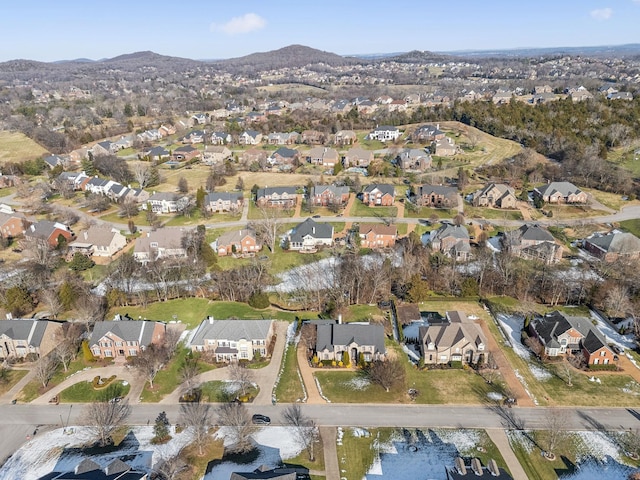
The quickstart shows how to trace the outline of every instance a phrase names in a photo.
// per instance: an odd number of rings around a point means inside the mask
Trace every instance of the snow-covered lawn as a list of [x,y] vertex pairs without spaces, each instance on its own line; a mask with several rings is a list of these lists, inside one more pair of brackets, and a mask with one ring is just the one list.
[[635,342],[632,335],[622,335],[610,326],[602,317],[592,310],[591,313],[591,317],[597,322],[597,327],[609,343],[615,344],[624,349],[635,349]]
[[[290,432],[288,427],[269,426],[261,429],[252,436],[254,440],[258,454],[253,461],[243,464],[225,461],[214,466],[209,473],[205,475],[204,480],[211,480],[226,479],[230,478],[232,472],[250,472],[262,465],[270,467],[275,467],[281,464],[285,460],[296,457],[300,454],[301,450],[299,443],[295,441],[294,435]],[[229,443],[224,427],[218,431],[216,438],[223,438],[226,447]]]
[[400,431],[394,433],[388,442],[378,444],[376,439],[373,447],[377,453],[371,466],[364,480],[409,479],[416,478],[434,480],[446,480],[445,466],[453,467],[455,458],[459,456],[473,456],[480,441],[480,432],[473,430],[454,430],[434,429],[426,431],[415,430],[410,432],[411,439],[405,438]]
[[[82,427],[72,427],[74,434],[68,435],[63,432],[63,428],[37,435],[27,442],[9,458],[0,471],[0,478],[7,479],[35,480],[53,471],[62,472],[71,471],[88,456],[83,454],[81,449],[89,440],[88,431]],[[173,437],[171,441],[163,445],[152,445],[150,441],[153,437],[153,426],[134,428],[121,444],[121,448],[110,453],[102,454],[93,454],[89,457],[103,468],[116,459],[126,456],[125,463],[139,470],[148,472],[155,463],[176,453],[191,440],[188,432],[184,431]]]

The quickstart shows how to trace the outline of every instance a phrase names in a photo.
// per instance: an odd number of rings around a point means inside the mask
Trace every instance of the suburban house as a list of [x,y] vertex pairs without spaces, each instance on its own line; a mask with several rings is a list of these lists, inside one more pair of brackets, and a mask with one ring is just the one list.
[[193,124],[199,124],[197,125],[206,124],[208,119],[208,114],[206,115],[202,113],[196,113],[191,116],[190,120],[192,120]]
[[137,356],[152,344],[159,346],[165,341],[166,323],[143,320],[134,320],[129,317],[117,315],[113,321],[101,321],[95,322],[88,344],[93,356],[102,359],[111,358],[117,361],[126,361],[127,357]]
[[147,202],[142,204],[142,209],[147,211],[149,204],[153,213],[163,213],[163,214],[179,212],[189,201],[188,197],[179,195],[179,194],[168,192],[154,192],[147,200]]
[[421,207],[444,208],[457,208],[459,201],[459,197],[457,188],[437,185],[432,185],[426,184],[418,187],[414,198],[415,204]]
[[272,132],[267,137],[267,143],[271,145],[290,145],[295,144],[300,136],[300,134],[296,132],[285,133],[279,132]]
[[123,461],[117,458],[113,460],[104,468],[89,458],[84,458],[71,472],[52,472],[38,480],[141,480],[147,480],[151,477],[144,471],[139,471],[137,467],[132,467]]
[[223,163],[227,160],[231,159],[232,153],[230,149],[225,146],[221,145],[206,145],[203,154],[203,163],[206,165],[215,165]]
[[502,246],[514,254],[522,258],[538,260],[548,264],[556,263],[562,259],[562,246],[556,242],[553,236],[546,230],[537,225],[526,224],[515,230],[505,232],[501,240]]
[[553,357],[570,354],[575,355],[582,355],[587,365],[612,364],[615,359],[615,354],[609,347],[604,337],[592,323],[590,319],[585,317],[574,317],[566,315],[557,310],[544,316],[538,316],[531,320],[529,327],[529,333],[540,341],[546,355]]
[[280,147],[268,157],[268,161],[271,165],[280,167],[287,166],[291,169],[298,160],[299,154],[297,150],[284,147]]
[[88,256],[111,257],[126,246],[127,240],[125,236],[121,234],[119,230],[113,227],[93,225],[87,230],[81,232],[74,241],[68,244],[72,252],[80,252]]
[[201,152],[196,148],[190,145],[185,145],[175,149],[172,154],[171,157],[172,160],[178,162],[184,162],[189,161],[193,159],[201,157]]
[[458,311],[448,311],[446,315],[447,323],[419,327],[419,338],[420,352],[426,365],[439,364],[447,364],[451,362],[461,362],[465,364],[483,364],[486,360],[486,352],[487,342],[480,326],[468,319],[465,313]]
[[73,233],[68,226],[61,223],[47,220],[41,220],[29,226],[25,231],[24,236],[26,241],[44,241],[53,248],[58,246],[62,237],[67,243],[73,239]]
[[534,188],[533,193],[534,198],[536,198],[547,203],[556,204],[586,204],[588,201],[588,194],[569,182],[550,182],[550,183]]
[[316,165],[331,167],[335,166],[340,161],[339,156],[337,150],[332,148],[322,147],[315,147],[308,152],[306,156],[307,162]]
[[450,258],[460,261],[465,261],[470,259],[472,254],[471,251],[469,235],[465,226],[461,225],[444,224],[436,230],[431,232],[427,242],[434,251],[438,251]]
[[242,192],[210,192],[205,196],[204,205],[206,210],[212,213],[219,212],[236,212],[241,210],[244,204],[244,200]]
[[341,146],[350,145],[354,144],[357,140],[356,133],[352,130],[341,130],[335,133],[334,139],[334,143]]
[[345,168],[352,167],[368,167],[374,158],[374,151],[368,150],[358,147],[353,147],[347,151],[343,159],[344,166]]
[[256,196],[256,204],[261,207],[293,208],[296,206],[297,200],[296,187],[269,187],[267,188],[258,189]]
[[514,189],[506,185],[502,184],[490,183],[482,189],[477,191],[473,195],[472,204],[477,207],[484,207],[508,209],[516,208],[517,200]]
[[617,231],[613,231],[606,234],[595,234],[585,239],[583,242],[584,249],[593,255],[607,262],[613,262],[619,259],[635,259],[640,258],[640,239],[631,233]]
[[324,144],[326,140],[326,135],[320,131],[314,130],[304,130],[301,135],[301,142],[305,144]]
[[136,240],[133,254],[135,259],[142,263],[153,261],[165,258],[187,258],[187,250],[183,245],[182,238],[185,233],[184,229],[166,228],[161,229],[153,230],[147,233],[147,236],[142,236]]
[[370,140],[377,140],[383,142],[394,141],[398,139],[401,134],[400,130],[396,127],[390,126],[381,126],[377,127],[368,134],[367,138]]
[[434,125],[422,125],[414,130],[414,131],[411,135],[412,140],[416,143],[429,143],[434,142],[437,140],[441,140],[445,137],[444,133],[440,128],[440,124]]
[[325,246],[329,246],[333,245],[333,226],[328,223],[318,223],[308,217],[307,219],[292,229],[287,238],[289,250],[305,252],[313,252],[317,251],[318,247]]
[[362,202],[370,207],[375,206],[392,206],[395,200],[395,189],[393,185],[387,184],[372,184],[364,187],[362,195]]
[[105,156],[114,155],[117,153],[118,149],[117,145],[109,140],[105,140],[96,144],[89,150],[93,156],[97,157],[100,156]]
[[216,240],[214,248],[219,256],[236,255],[251,255],[261,250],[263,245],[258,240],[255,232],[251,229],[238,229],[223,234]]
[[225,132],[217,131],[219,132],[213,132],[211,135],[210,139],[210,143],[213,145],[223,145],[228,144],[232,142],[232,136],[229,134]]
[[445,137],[434,141],[431,145],[431,150],[434,155],[439,156],[453,156],[458,152],[458,148],[455,144],[454,140],[449,137]]
[[350,192],[349,187],[345,186],[327,185],[317,185],[312,187],[309,197],[310,204],[316,206],[345,205],[348,203]]
[[51,155],[43,158],[44,163],[51,169],[53,169],[58,166],[64,167],[67,163],[68,161],[64,158],[60,156],[56,155]]
[[203,143],[205,138],[206,133],[202,130],[195,130],[190,132],[179,140],[184,144],[192,144]]
[[264,168],[267,162],[267,158],[268,156],[266,151],[261,149],[254,148],[250,148],[241,154],[239,160],[247,169],[251,168],[253,164],[259,164],[260,168]]
[[57,332],[62,328],[60,323],[47,320],[25,319],[8,319],[6,320],[0,320],[0,360],[5,360],[11,358],[24,358],[30,354],[41,356],[45,356],[55,349],[57,342],[55,338]]
[[208,353],[215,357],[216,362],[224,362],[251,361],[257,356],[264,358],[271,354],[269,347],[275,334],[275,324],[273,320],[266,319],[254,320],[216,320],[211,316],[201,322],[189,345],[192,351]]
[[91,179],[84,171],[80,172],[63,172],[59,174],[56,178],[55,183],[65,183],[69,187],[75,191],[84,189],[84,184]]
[[0,209],[0,237],[7,239],[11,239],[20,237],[24,234],[31,224],[31,222],[21,213],[16,212],[9,207],[8,210],[4,208]]
[[341,361],[343,357],[343,352],[347,352],[352,364],[357,364],[361,357],[366,362],[377,360],[385,360],[386,354],[384,326],[379,324],[359,323],[350,323],[346,324],[338,323],[325,323],[316,325],[317,331],[315,353],[320,361]]
[[143,151],[143,157],[147,157],[152,162],[160,163],[166,160],[171,156],[170,152],[161,146],[156,146]]
[[260,132],[253,130],[246,130],[238,137],[238,143],[241,145],[257,145],[261,143],[262,139],[262,135]]
[[388,225],[380,223],[375,223],[373,224],[361,224],[359,227],[360,247],[365,248],[386,248],[394,246],[397,239],[397,225]]
[[396,165],[406,172],[422,172],[432,167],[432,160],[430,155],[423,149],[403,149],[395,159]]

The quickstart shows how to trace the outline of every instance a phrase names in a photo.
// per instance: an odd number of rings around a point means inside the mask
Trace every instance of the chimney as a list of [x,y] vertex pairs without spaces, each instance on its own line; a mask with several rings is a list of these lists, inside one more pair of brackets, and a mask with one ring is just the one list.
[[87,240],[88,238],[88,232],[86,231],[84,231],[84,239]]
[[480,476],[484,475],[483,474],[482,465],[479,459],[474,457],[471,461],[471,468],[475,474],[475,475]]
[[495,460],[491,458],[488,462],[487,467],[492,476],[496,477],[500,475],[500,472],[497,464]]
[[341,326],[342,322],[342,314],[338,314],[338,324],[340,324]]
[[462,475],[466,475],[467,474],[467,470],[464,461],[461,457],[457,457],[455,460],[455,466],[458,474]]
[[211,316],[208,316],[208,318],[209,324],[213,324],[214,320],[215,319]]
[[436,129],[440,130],[438,129],[440,129],[440,126],[438,122],[436,125]]

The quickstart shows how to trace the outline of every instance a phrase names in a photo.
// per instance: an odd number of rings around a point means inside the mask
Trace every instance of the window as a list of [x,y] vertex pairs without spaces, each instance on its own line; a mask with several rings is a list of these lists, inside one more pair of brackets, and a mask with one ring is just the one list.
[[600,352],[600,356],[604,357],[605,355],[606,357],[606,351],[603,350]]
[[593,364],[595,365],[599,364],[599,358],[595,358]]
[[105,350],[104,355],[106,357],[113,357],[113,354],[111,350]]
[[135,349],[129,349],[129,356],[137,356],[137,350]]

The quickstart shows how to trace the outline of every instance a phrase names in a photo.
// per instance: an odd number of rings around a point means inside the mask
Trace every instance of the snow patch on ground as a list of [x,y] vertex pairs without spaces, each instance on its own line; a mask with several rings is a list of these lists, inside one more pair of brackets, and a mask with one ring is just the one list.
[[632,335],[622,335],[614,329],[599,315],[595,311],[591,310],[591,318],[596,321],[597,327],[609,343],[615,344],[624,349],[635,349],[635,342]]
[[369,387],[371,383],[369,379],[361,376],[356,376],[351,379],[342,383],[347,388],[360,391],[365,389]]
[[491,392],[487,393],[487,395],[488,398],[495,401],[499,401],[503,399],[504,398],[503,395],[498,392]]
[[550,372],[541,366],[530,363],[528,366],[531,372],[537,380],[541,381],[545,381],[549,380],[554,376]]
[[521,343],[521,337],[520,333],[524,324],[524,319],[519,316],[512,316],[499,313],[496,317],[512,346],[515,353],[526,361],[532,374],[537,380],[542,381],[550,380],[553,376],[547,369],[533,362],[535,361],[529,349]]

